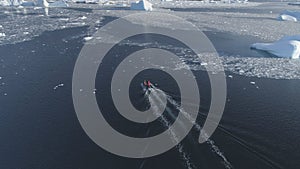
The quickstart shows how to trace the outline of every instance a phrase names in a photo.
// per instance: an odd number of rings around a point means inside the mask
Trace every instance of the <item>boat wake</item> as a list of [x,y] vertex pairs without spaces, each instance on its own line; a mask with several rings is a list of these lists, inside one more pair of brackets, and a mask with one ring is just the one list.
[[[224,163],[225,168],[229,169],[233,168],[231,164],[225,156],[223,152],[220,149],[215,143],[212,139],[210,139],[208,135],[207,135],[204,130],[204,134],[200,136],[205,138],[203,139],[207,140],[206,143],[210,146],[214,153],[216,153],[222,160],[223,165]],[[167,95],[167,100],[179,110],[184,116],[186,118],[190,121],[192,121],[192,119],[188,113],[182,109],[176,101],[172,99],[170,95]],[[202,127],[198,124],[195,122],[194,126],[196,127],[197,131],[201,131]]]
[[[167,118],[159,113],[158,103],[159,104],[163,104],[163,102],[160,97],[158,93],[153,89],[150,89],[150,92],[153,92],[153,96],[150,95],[148,91],[145,96],[148,97],[149,101],[151,104],[152,105],[151,108],[152,109],[155,116],[160,117],[160,120],[163,125],[167,128],[169,128],[169,133],[173,141],[177,143],[178,142],[179,142],[177,135],[176,135],[174,130],[171,127],[170,129],[171,124],[167,119]],[[180,142],[176,147],[185,163],[185,165],[188,169],[192,169],[196,168],[194,164],[191,161],[189,155],[185,152],[182,144]],[[170,109],[168,108],[166,108],[167,112],[170,114],[172,114]]]
[[[161,121],[165,126],[169,128],[170,124],[170,123],[165,117],[158,113],[158,109],[157,105],[165,103],[162,100],[160,92],[166,96],[168,102],[172,104],[179,112],[183,114],[185,118],[189,120],[190,122],[194,122],[193,121],[192,117],[182,108],[179,105],[172,97],[163,91],[154,86],[151,87],[153,88],[149,88],[149,89],[152,94],[152,96],[151,96],[148,91],[145,96],[148,97],[149,101],[150,102],[152,106],[151,107],[154,113],[159,117],[160,117]],[[213,153],[217,155],[222,159],[222,163],[226,169],[232,169],[233,167],[232,165],[221,150],[220,149],[215,143],[212,139],[208,138],[208,135],[204,132],[205,134],[201,136],[205,138],[206,142],[210,147]],[[190,169],[196,168],[194,164],[191,161],[188,154],[184,151],[183,145],[179,143],[177,146],[177,148],[183,159],[187,168]],[[175,131],[171,130],[170,129],[170,134],[174,141],[178,142],[178,139],[175,133]],[[166,107],[166,111],[171,117],[175,119],[176,118],[173,114],[170,108]],[[199,132],[202,128],[200,125],[195,122],[194,125]],[[185,129],[185,125],[182,122],[181,126]]]

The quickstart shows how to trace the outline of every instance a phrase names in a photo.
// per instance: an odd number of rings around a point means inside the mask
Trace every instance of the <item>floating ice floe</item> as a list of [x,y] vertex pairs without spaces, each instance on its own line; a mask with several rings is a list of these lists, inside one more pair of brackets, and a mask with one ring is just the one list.
[[0,0],[0,6],[18,6],[23,2],[21,0]]
[[85,3],[90,4],[99,4],[100,0],[85,0]]
[[32,1],[22,1],[23,2],[19,5],[24,6],[26,7],[27,6],[36,6],[36,3]]
[[142,0],[135,2],[131,3],[131,5],[130,9],[133,10],[138,10],[151,11],[153,10],[152,5],[151,3],[146,0]]
[[247,0],[204,0],[200,2],[207,3],[213,3],[217,4],[221,2],[222,3],[229,3],[227,4],[236,3],[246,3],[249,1]]
[[10,5],[9,1],[5,0],[0,0],[0,6],[10,6]]
[[53,89],[55,90],[60,87],[63,87],[65,85],[63,83],[56,85]]
[[20,6],[18,7],[27,6],[36,6],[36,3],[33,1],[17,0],[0,0],[0,6]]
[[0,33],[0,37],[5,37],[7,35],[4,33]]
[[294,36],[288,36],[281,39],[276,42],[272,43],[256,43],[251,45],[251,49],[254,49],[266,52],[276,56],[286,58],[299,59],[300,51],[300,36],[298,35]]
[[292,11],[288,11],[288,10],[283,12],[279,15],[278,19],[284,21],[289,21],[298,22],[296,21],[300,20],[300,12]]
[[53,2],[49,2],[46,0],[38,0],[37,4],[38,6],[47,7],[68,7],[68,5],[65,1],[61,0]]
[[79,19],[84,20],[88,18],[85,16],[81,16],[83,17],[79,17]]
[[87,36],[89,37],[84,37],[84,40],[87,41],[92,40],[94,38],[92,37],[91,37]]
[[246,3],[249,1],[247,0],[221,0],[221,2],[226,3]]
[[300,2],[291,2],[289,3],[287,4],[289,5],[300,6]]
[[84,0],[75,0],[72,2],[79,3],[86,3],[86,1]]

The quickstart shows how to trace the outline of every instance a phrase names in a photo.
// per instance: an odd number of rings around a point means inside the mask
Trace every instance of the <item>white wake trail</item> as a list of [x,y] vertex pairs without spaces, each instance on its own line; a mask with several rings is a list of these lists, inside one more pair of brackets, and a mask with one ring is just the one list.
[[[170,135],[175,143],[179,143],[176,146],[182,158],[185,162],[185,166],[189,169],[194,169],[195,167],[193,166],[195,166],[190,160],[190,158],[187,153],[186,154],[183,148],[183,145],[180,143],[177,142],[179,142],[178,137],[176,135],[175,131],[171,128],[170,127],[171,125],[169,121],[162,115],[158,112],[159,110],[159,109],[155,103],[155,101],[153,97],[150,96],[152,95],[146,94],[146,97],[147,95],[150,103],[151,103],[151,107],[153,110],[155,116],[160,117],[160,120],[166,128],[168,128]],[[163,104],[164,103],[160,100],[157,100],[161,103],[159,104]],[[158,95],[152,94],[156,96],[154,97],[159,97]]]
[[[205,138],[207,144],[210,145],[211,149],[222,159],[222,163],[223,163],[225,168],[228,169],[233,169],[233,167],[231,163],[228,160],[224,154],[220,149],[215,143],[213,140],[209,139],[208,135],[207,135],[204,130],[204,135],[201,136]],[[187,119],[191,122],[193,122],[193,118],[179,105],[176,101],[172,99],[172,97],[161,90],[155,87],[155,86],[151,86],[153,87],[153,90],[159,90],[159,91],[164,93],[167,97],[167,100],[181,112],[179,113],[182,113],[186,119]],[[200,131],[201,131],[202,127],[198,124],[195,122],[194,124],[197,130]]]

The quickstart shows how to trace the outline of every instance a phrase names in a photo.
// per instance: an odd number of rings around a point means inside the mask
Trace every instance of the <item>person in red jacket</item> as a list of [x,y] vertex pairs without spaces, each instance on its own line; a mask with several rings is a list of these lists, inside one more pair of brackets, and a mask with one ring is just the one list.
[[148,90],[151,86],[151,82],[148,80],[144,80],[144,84],[147,88]]

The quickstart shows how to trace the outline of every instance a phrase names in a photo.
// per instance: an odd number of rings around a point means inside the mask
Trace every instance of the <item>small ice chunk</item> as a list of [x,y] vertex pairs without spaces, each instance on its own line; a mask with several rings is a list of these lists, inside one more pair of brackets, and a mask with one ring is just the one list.
[[299,20],[297,18],[289,15],[283,14],[279,16],[279,20],[285,21],[289,21],[296,22]]
[[202,61],[201,66],[207,66],[209,64],[204,62],[203,62]]
[[68,3],[62,0],[55,1],[53,2],[49,2],[46,0],[37,0],[37,6],[44,7],[67,7],[70,5],[66,4]]
[[0,31],[0,37],[5,37],[7,35],[5,33],[1,33]]
[[240,71],[239,69],[239,73],[245,73],[245,71],[241,69]]
[[42,9],[42,7],[38,6],[37,6],[32,9],[37,10]]
[[60,87],[63,87],[64,85],[65,84],[61,83],[57,85],[53,88],[55,90]]
[[21,1],[21,6],[19,6],[19,8],[23,8],[25,5],[25,7],[34,6],[36,5],[35,2],[31,1]]
[[88,18],[85,16],[81,16],[83,17],[80,17],[78,18],[84,20]]
[[61,18],[58,20],[63,21],[69,21],[69,18]]
[[142,0],[135,2],[131,3],[131,5],[130,9],[133,10],[138,10],[151,11],[153,10],[152,5],[151,3],[146,0]]
[[84,0],[74,0],[75,3],[86,3],[86,1]]
[[83,40],[88,41],[93,39],[93,37],[88,36],[83,38],[85,39]]
[[233,78],[233,76],[232,75],[228,75],[229,78]]
[[250,84],[255,85],[256,83],[257,82],[251,81]]

